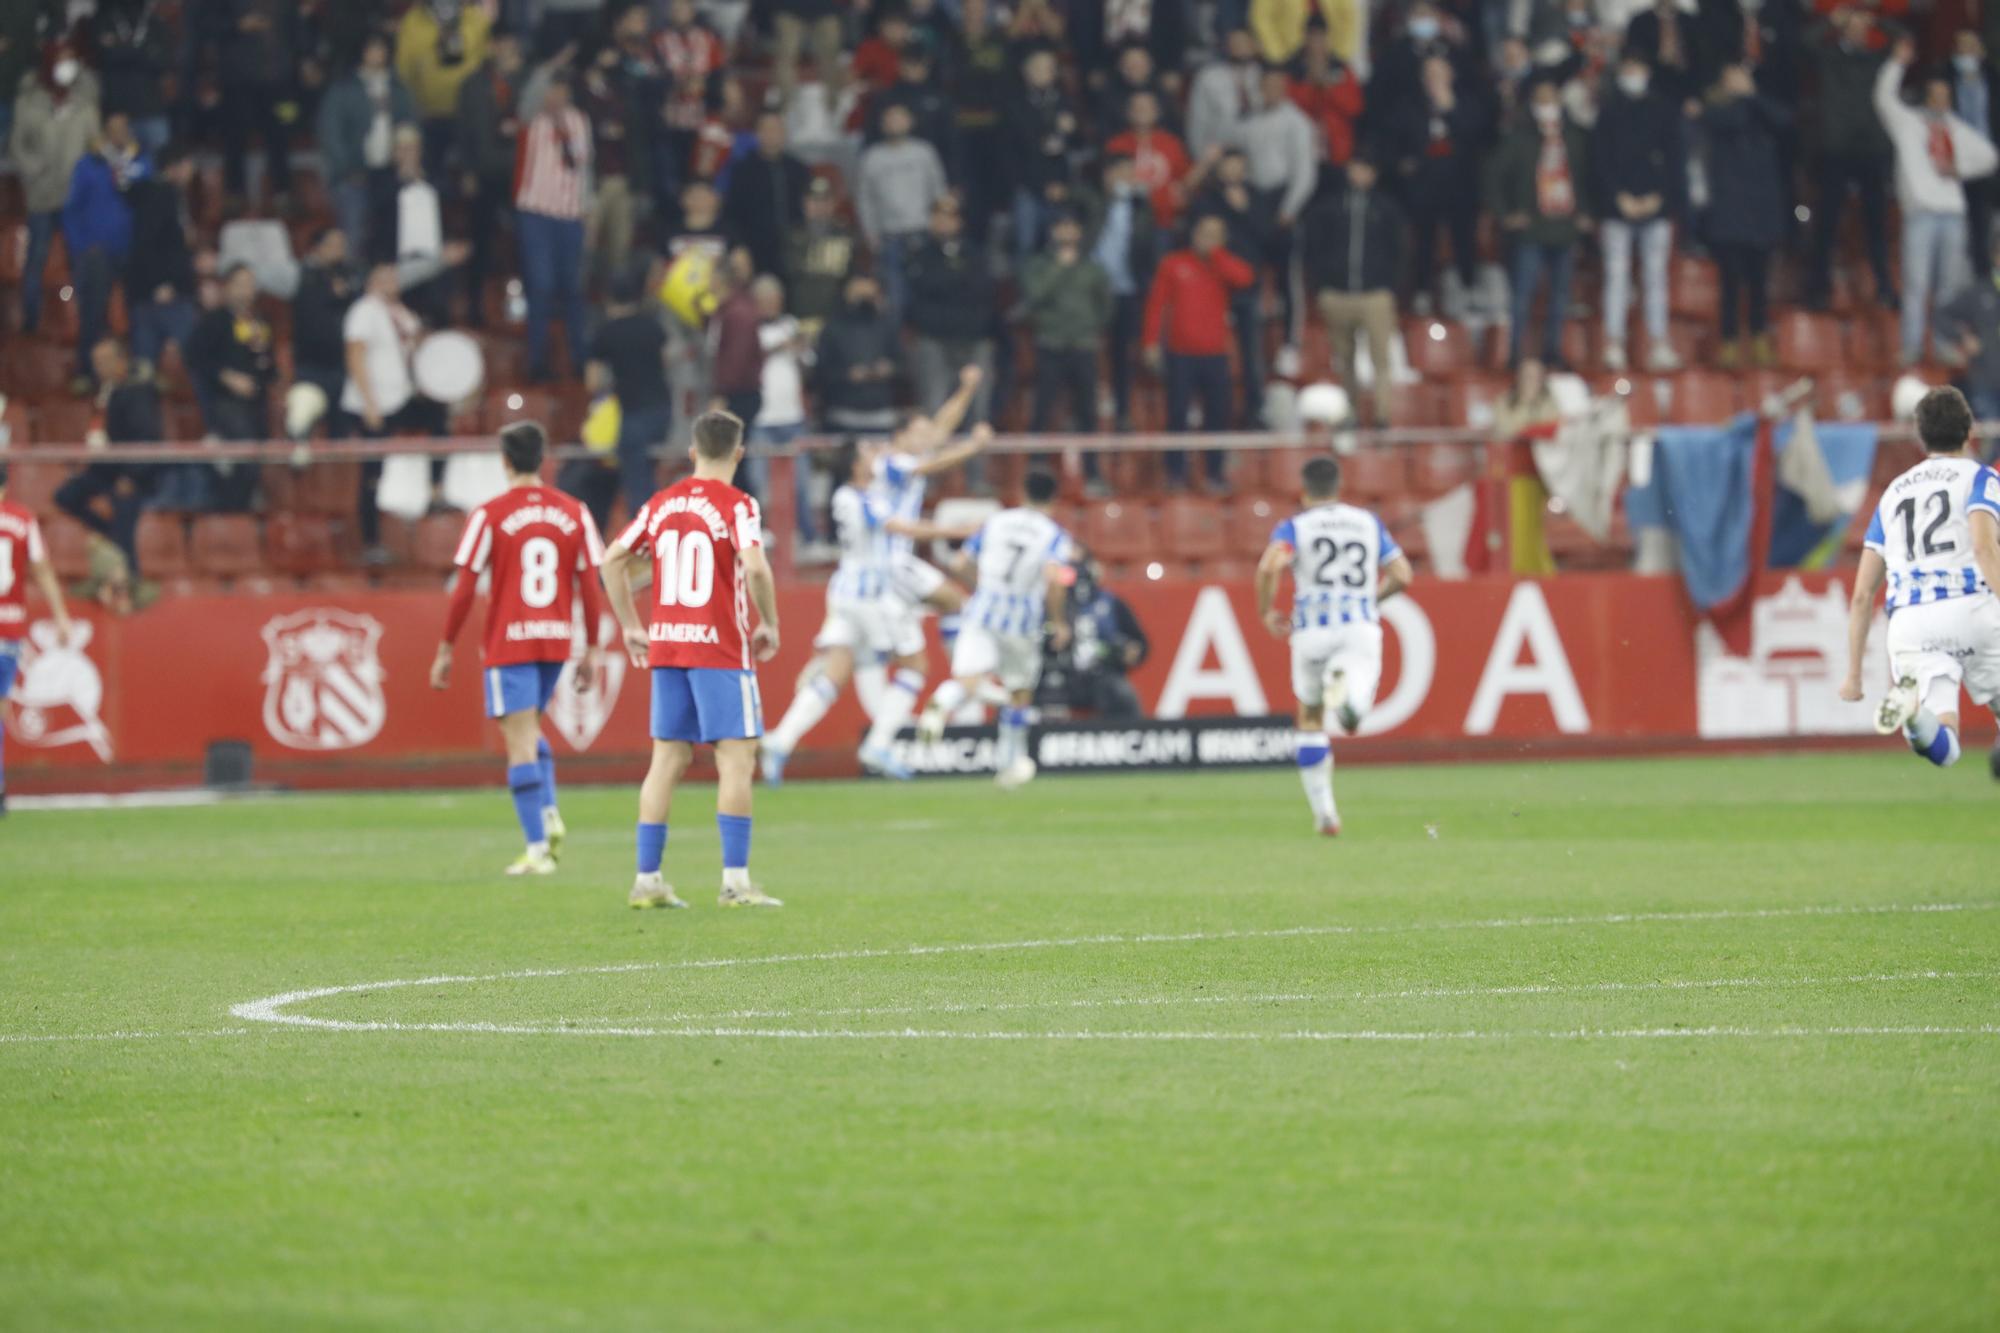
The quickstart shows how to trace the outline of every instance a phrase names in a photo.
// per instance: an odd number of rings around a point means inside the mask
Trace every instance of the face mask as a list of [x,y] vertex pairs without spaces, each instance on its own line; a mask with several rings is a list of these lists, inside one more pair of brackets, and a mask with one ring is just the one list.
[[1958,54],[1953,57],[1953,64],[1961,73],[1970,74],[1977,72],[1981,63],[1979,57],[1969,54]]
[[52,79],[59,88],[67,88],[73,85],[79,76],[80,70],[79,62],[73,58],[64,58],[57,61],[52,68]]
[[1625,95],[1632,98],[1639,98],[1645,95],[1649,87],[1649,75],[1643,74],[1621,74],[1618,78],[1618,86]]
[[1439,31],[1439,25],[1436,19],[1429,18],[1418,18],[1412,20],[1408,26],[1410,34],[1418,41],[1427,42],[1437,38]]
[[1559,106],[1551,104],[1539,104],[1533,107],[1533,115],[1536,122],[1543,128],[1549,128],[1555,126],[1560,121],[1562,113]]

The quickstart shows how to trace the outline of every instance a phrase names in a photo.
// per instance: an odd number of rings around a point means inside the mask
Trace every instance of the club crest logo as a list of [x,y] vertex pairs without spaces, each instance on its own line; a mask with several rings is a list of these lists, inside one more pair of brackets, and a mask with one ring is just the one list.
[[365,744],[380,734],[386,717],[383,670],[377,653],[383,626],[370,616],[333,609],[313,609],[273,618],[260,631],[270,653],[262,678],[266,688],[262,719],[272,738],[293,749],[320,751],[352,749]]
[[[587,751],[603,731],[616,704],[628,666],[622,649],[600,653],[588,689],[578,691],[576,673],[583,668],[582,657],[570,657],[545,712],[559,735],[577,752]],[[613,616],[603,615],[598,638],[615,646],[620,643],[618,627]],[[580,646],[587,641],[579,608],[575,641]]]
[[74,621],[71,642],[61,644],[54,621],[35,621],[23,647],[21,673],[13,691],[15,706],[10,731],[23,745],[51,749],[86,743],[103,763],[113,759],[112,737],[100,718],[105,689],[100,671],[85,651],[93,636],[93,626],[87,621]]

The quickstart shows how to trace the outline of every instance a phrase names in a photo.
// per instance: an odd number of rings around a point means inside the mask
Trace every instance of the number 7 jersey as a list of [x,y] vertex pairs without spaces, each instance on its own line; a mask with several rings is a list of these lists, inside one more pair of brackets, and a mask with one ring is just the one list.
[[2000,473],[1963,457],[1931,457],[1905,472],[1887,487],[1868,528],[1864,545],[1881,556],[1888,569],[1886,608],[1891,614],[1905,607],[1989,593],[1972,555],[1969,514],[1979,508],[2000,519]]
[[1292,567],[1294,581],[1293,628],[1302,630],[1346,624],[1379,622],[1377,595],[1382,568],[1403,554],[1376,514],[1352,505],[1332,501],[1306,510],[1276,525],[1271,542],[1288,547],[1293,552]]
[[[472,579],[491,571],[483,663],[488,667],[564,661],[572,652],[576,590],[584,584],[586,609],[603,606],[595,591],[604,554],[602,539],[587,509],[572,497],[544,486],[511,487],[472,512],[453,561],[466,581],[463,598],[447,627],[446,640],[453,638],[470,602]],[[586,640],[596,641],[598,625],[586,626]]]
[[740,563],[741,552],[762,545],[761,516],[757,502],[744,491],[714,479],[688,478],[660,491],[645,503],[615,544],[635,553],[650,553],[654,563],[653,587],[640,595],[651,595],[649,666],[743,670],[754,667],[750,646],[749,601]]

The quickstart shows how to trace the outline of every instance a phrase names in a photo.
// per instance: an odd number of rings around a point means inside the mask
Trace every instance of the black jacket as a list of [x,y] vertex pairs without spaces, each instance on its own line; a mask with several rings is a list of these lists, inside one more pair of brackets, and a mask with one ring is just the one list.
[[160,393],[151,381],[135,380],[116,385],[106,397],[104,405],[104,429],[107,442],[113,444],[150,444],[164,441]]
[[[1276,229],[1275,207],[1271,201],[1246,185],[1243,206],[1239,208],[1231,202],[1225,189],[1220,185],[1210,185],[1197,195],[1188,208],[1189,225],[1205,216],[1216,216],[1223,219],[1228,229],[1227,249],[1236,256],[1251,257],[1265,254]],[[1240,299],[1254,299],[1261,288],[1253,287],[1235,295]]]
[[1305,227],[1304,271],[1309,291],[1330,291],[1350,294],[1395,289],[1400,275],[1408,225],[1400,205],[1379,186],[1364,192],[1348,186],[1321,200],[1307,215]]
[[503,99],[491,60],[461,83],[458,101],[458,124],[461,131],[461,147],[470,170],[485,181],[511,181],[516,164],[519,95],[529,73],[526,69],[517,74]]
[[915,83],[900,80],[881,93],[875,101],[868,122],[868,140],[871,144],[881,138],[881,118],[890,106],[902,106],[908,110],[912,119],[912,136],[928,141],[936,151],[949,177],[958,175],[958,153],[955,109],[946,91],[937,82]]
[[894,407],[895,382],[893,378],[854,382],[848,377],[851,370],[885,360],[894,365],[902,365],[902,345],[899,331],[893,319],[877,307],[846,307],[829,319],[819,335],[814,378],[822,411],[847,410],[860,414],[888,411]]
[[1457,95],[1452,110],[1434,115],[1431,101],[1421,93],[1383,114],[1379,139],[1388,158],[1388,172],[1406,188],[1427,194],[1471,189],[1480,150],[1494,140],[1497,109],[1486,99],[1468,93]]
[[1071,178],[1070,156],[1076,145],[1076,119],[1058,86],[1038,91],[1023,88],[1008,102],[1004,122],[1013,185],[1038,195],[1052,182],[1068,182]]
[[123,112],[135,117],[153,117],[164,113],[163,79],[171,62],[173,38],[168,21],[157,12],[162,6],[155,0],[113,0],[100,6],[93,32],[97,50],[97,65],[102,83],[102,112]]
[[153,301],[158,287],[171,286],[178,297],[191,298],[197,293],[197,282],[193,257],[189,246],[178,189],[165,181],[150,176],[129,186],[126,199],[132,216],[132,245],[127,260],[125,279],[128,305],[134,308]]
[[938,339],[975,340],[989,336],[997,306],[997,289],[984,252],[979,247],[961,239],[946,245],[927,238],[907,260],[907,324],[919,335]]
[[1812,102],[1809,129],[1818,152],[1887,159],[1892,155],[1892,146],[1874,108],[1873,90],[1880,68],[1888,56],[1887,43],[1880,50],[1856,49],[1845,46],[1832,26],[1819,23],[1808,33],[1805,52],[1816,76],[1817,94]]
[[293,300],[292,338],[294,363],[298,368],[345,373],[344,321],[347,311],[360,294],[360,283],[353,273],[310,263],[301,267],[299,286]]
[[1589,141],[1598,215],[1608,219],[1623,219],[1615,200],[1619,193],[1642,196],[1656,193],[1662,197],[1662,217],[1679,216],[1685,208],[1687,176],[1685,118],[1680,108],[1655,90],[1636,100],[1613,88],[1601,100],[1598,120]]
[[[198,31],[216,46],[219,77],[224,85],[274,85],[289,88],[295,83],[296,24],[299,7],[295,0],[203,0],[196,13]],[[252,32],[243,30],[242,20],[254,16],[262,20],[265,26]]]
[[[1127,248],[1127,264],[1136,290],[1132,294],[1142,301],[1149,289],[1161,252],[1160,238],[1151,206],[1143,191],[1131,197],[1131,233]],[[1112,202],[1095,190],[1078,190],[1077,207],[1084,222],[1086,237],[1085,252],[1094,258]]]
[[788,153],[772,161],[759,152],[751,152],[732,166],[722,217],[725,229],[748,248],[759,273],[774,273],[783,270],[785,233],[803,223],[803,202],[813,176],[808,166]]
[[1701,118],[1701,129],[1707,143],[1710,202],[1703,221],[1703,234],[1712,243],[1775,248],[1783,239],[1786,226],[1787,194],[1781,170],[1779,134],[1791,124],[1791,113],[1769,97],[1754,95],[1710,105]]

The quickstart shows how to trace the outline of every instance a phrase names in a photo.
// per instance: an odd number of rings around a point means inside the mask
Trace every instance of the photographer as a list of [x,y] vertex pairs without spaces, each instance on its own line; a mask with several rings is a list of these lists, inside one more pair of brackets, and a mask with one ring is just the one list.
[[1142,716],[1138,695],[1126,676],[1145,662],[1150,650],[1149,638],[1128,604],[1104,587],[1101,564],[1090,558],[1079,567],[1068,606],[1073,638],[1068,652],[1050,658],[1038,691],[1038,702],[1047,707],[1063,707],[1073,714],[1087,714],[1102,720],[1130,720]]

